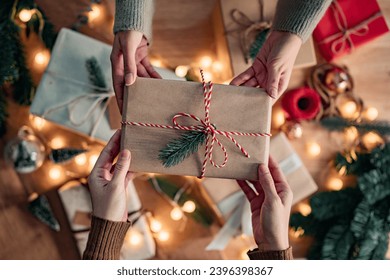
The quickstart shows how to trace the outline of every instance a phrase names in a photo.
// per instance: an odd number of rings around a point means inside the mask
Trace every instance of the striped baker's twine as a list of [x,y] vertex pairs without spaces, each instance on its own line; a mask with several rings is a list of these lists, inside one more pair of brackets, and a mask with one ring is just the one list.
[[[148,127],[180,130],[187,131],[197,131],[205,133],[207,135],[205,149],[205,154],[200,176],[198,178],[203,178],[205,174],[207,163],[210,162],[215,168],[221,168],[225,166],[228,160],[228,154],[226,149],[217,137],[218,134],[224,136],[234,143],[237,148],[241,151],[244,156],[250,159],[250,156],[246,150],[237,142],[233,136],[271,137],[271,133],[247,133],[231,131],[224,131],[216,129],[214,125],[210,121],[210,108],[213,85],[211,82],[206,83],[204,77],[202,69],[200,71],[202,80],[204,95],[204,100],[205,116],[204,121],[194,115],[186,113],[178,113],[172,118],[173,125],[167,125],[147,123],[127,121],[122,121],[122,125],[127,125],[143,127]],[[213,159],[213,148],[216,142],[219,147],[220,147],[224,155],[224,159],[221,164],[217,164]],[[200,125],[180,125],[177,120],[182,117],[190,118],[200,123]]]

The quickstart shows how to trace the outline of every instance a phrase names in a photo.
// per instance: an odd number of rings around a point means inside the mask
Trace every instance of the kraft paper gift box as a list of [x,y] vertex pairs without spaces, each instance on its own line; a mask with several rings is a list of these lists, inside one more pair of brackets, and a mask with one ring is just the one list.
[[356,48],[369,42],[389,31],[386,21],[376,0],[360,0],[356,1],[344,0],[333,1],[321,20],[313,32],[313,36],[323,57],[328,61],[332,61],[335,59],[351,52]]
[[[275,12],[277,1],[273,0],[268,0],[264,1],[263,10],[263,20],[261,20],[261,8],[259,0],[236,1],[237,0],[217,0],[216,6],[213,17],[213,23],[215,28],[214,33],[216,41],[217,56],[220,61],[226,66],[223,75],[226,80],[238,75],[251,66],[252,62],[251,60],[246,61],[244,53],[241,46],[241,35],[250,24],[261,21],[265,21],[271,23]],[[293,67],[297,68],[313,66],[317,63],[313,41],[311,36],[301,47]],[[232,11],[236,9],[243,13],[249,20],[241,18],[242,25],[236,22],[232,16]]]
[[[123,120],[127,125],[123,125],[122,132],[122,149],[127,148],[132,152],[132,159],[130,170],[136,172],[147,172],[177,175],[199,176],[201,174],[202,164],[205,158],[205,145],[201,145],[198,150],[176,166],[165,167],[159,159],[160,150],[175,139],[180,138],[186,131],[169,128],[149,127],[134,125],[128,125],[130,122],[147,124],[147,126],[154,125],[173,126],[173,116],[180,113],[186,113],[194,115],[204,121],[205,117],[204,95],[202,83],[138,78],[135,83],[125,89]],[[270,127],[271,99],[262,89],[255,88],[220,85],[215,84],[213,88],[210,109],[210,123],[217,129],[223,131],[247,133],[269,133]],[[205,177],[253,179],[257,179],[256,171],[258,163],[266,163],[268,159],[269,136],[232,136],[249,154],[250,158],[245,157],[241,150],[230,140],[224,134],[215,136],[226,149],[228,160],[226,166],[222,168],[216,168],[207,160]],[[212,157],[218,165],[224,161],[224,152],[216,142],[213,147]],[[198,126],[202,124],[188,117],[182,117],[176,121],[181,125],[188,126],[193,125]]]
[[[210,178],[206,178],[202,183],[204,191],[204,195],[208,196],[209,200],[214,202],[216,207],[216,213],[219,213],[220,218],[225,220],[225,224],[206,249],[211,250],[221,250],[225,248],[230,240],[240,231],[238,231],[241,227],[241,232],[248,236],[252,236],[251,223],[251,214],[249,204],[244,194],[235,180],[231,180]],[[318,188],[310,174],[294,150],[289,141],[284,133],[280,133],[271,138],[270,149],[270,155],[276,160],[292,190],[293,194],[293,204],[298,202],[316,192]]]
[[[92,207],[90,194],[86,187],[79,185],[80,186],[64,187],[59,190],[59,194],[67,216],[71,228],[74,234],[81,257],[82,256],[87,244],[90,227]],[[132,226],[128,231],[121,251],[121,259],[148,259],[154,257],[156,250],[155,243],[151,232],[149,228],[147,220],[145,216],[141,216]],[[142,206],[135,188],[134,183],[130,181],[127,189],[128,211],[130,213],[139,210]],[[142,237],[140,244],[133,245],[128,242],[129,236],[135,232],[137,235]]]

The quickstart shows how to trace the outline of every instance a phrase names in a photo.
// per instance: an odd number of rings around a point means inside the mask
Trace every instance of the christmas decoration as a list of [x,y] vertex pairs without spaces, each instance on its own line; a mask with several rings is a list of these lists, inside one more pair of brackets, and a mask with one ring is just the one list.
[[[44,13],[36,4],[33,0],[7,0],[2,2],[2,8],[0,12],[0,23],[1,21],[0,36],[2,39],[0,43],[0,61],[2,61],[0,68],[0,88],[6,86],[8,87],[13,86],[13,97],[16,102],[22,105],[30,105],[35,91],[29,70],[26,65],[24,50],[20,38],[20,31],[24,29],[27,39],[32,32],[36,33],[42,40],[47,48],[51,49],[54,43],[56,36],[52,25],[47,19]],[[0,136],[5,133],[6,107],[4,100],[4,92],[1,88],[0,93],[0,107],[3,107],[0,111]]]
[[44,160],[45,154],[45,149],[43,145],[39,139],[35,135],[32,130],[28,127],[24,126],[19,131],[17,137],[8,142],[5,148],[4,153],[4,157],[7,163],[14,167],[17,172],[22,173],[29,173],[35,170],[41,166]]
[[45,196],[41,195],[42,196],[39,196],[34,200],[29,203],[28,208],[29,212],[42,222],[47,225],[52,229],[56,231],[60,231],[60,226],[53,214],[50,206],[48,201]]
[[281,131],[285,133],[286,135],[290,140],[297,139],[301,138],[303,134],[303,129],[301,124],[297,122],[293,121],[286,121],[281,127]]
[[362,1],[357,5],[349,0],[334,0],[313,32],[313,36],[317,44],[322,55],[327,61],[331,61],[354,50],[356,48],[384,34],[389,31],[382,13],[376,0],[366,0]]
[[55,163],[63,163],[68,161],[81,154],[86,152],[88,150],[83,149],[63,148],[61,149],[52,149],[50,152],[49,156],[50,160],[54,162]]
[[282,107],[287,116],[287,119],[299,121],[300,120],[309,120],[315,118],[320,109],[321,103],[320,97],[316,91],[311,88],[303,87],[286,92],[283,96],[282,101]]
[[361,121],[359,122],[346,120],[342,118],[336,117],[330,118],[325,118],[321,120],[321,124],[326,128],[330,130],[341,131],[348,127],[353,127],[357,128],[360,132],[364,132],[375,131],[382,135],[390,135],[390,123],[385,121]]
[[344,174],[357,176],[357,187],[345,187],[339,191],[323,192],[316,194],[310,199],[311,213],[306,216],[296,213],[291,216],[290,223],[293,228],[309,236],[313,236],[315,240],[308,255],[308,259],[384,259],[388,246],[388,235],[390,231],[390,175],[388,167],[390,163],[390,144],[376,148],[370,153],[355,153],[354,157],[347,155],[338,154],[335,160],[336,168]]

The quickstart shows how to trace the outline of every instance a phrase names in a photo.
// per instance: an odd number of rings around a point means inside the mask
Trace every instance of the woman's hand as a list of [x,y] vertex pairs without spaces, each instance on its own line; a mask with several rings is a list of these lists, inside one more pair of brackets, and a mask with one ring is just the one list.
[[127,204],[127,186],[132,177],[132,173],[128,171],[131,159],[131,154],[129,150],[122,150],[116,163],[116,164],[113,163],[120,150],[120,130],[118,130],[112,137],[100,155],[88,179],[89,187],[92,199],[93,213],[94,216],[107,220],[114,221],[126,221],[128,217]]
[[269,164],[269,168],[262,164],[258,169],[258,175],[259,181],[251,181],[255,188],[256,192],[250,187],[246,181],[237,181],[250,203],[252,214],[252,221],[254,237],[260,251],[277,251],[289,248],[288,232],[289,226],[289,220],[292,201],[292,192],[284,176],[274,160],[270,157]]
[[127,31],[121,31],[116,33],[111,54],[112,75],[115,94],[120,111],[122,111],[124,85],[130,85],[134,83],[137,75],[141,77],[161,78],[161,77],[152,66],[148,58],[148,42],[141,32],[132,30]]
[[265,89],[270,96],[275,99],[279,98],[287,88],[290,78],[295,60],[303,41],[296,35],[288,32],[272,31],[260,50],[255,59],[252,66],[231,81],[231,85],[242,85],[252,87],[256,87],[258,86]]

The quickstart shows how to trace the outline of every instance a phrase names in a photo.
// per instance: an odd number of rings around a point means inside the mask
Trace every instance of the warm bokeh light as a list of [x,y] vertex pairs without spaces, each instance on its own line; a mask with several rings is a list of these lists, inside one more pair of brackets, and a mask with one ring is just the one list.
[[155,67],[163,67],[163,64],[161,60],[155,58],[151,58],[150,61],[151,64]]
[[196,204],[191,200],[189,200],[185,202],[182,207],[182,210],[188,213],[190,213],[194,212],[196,208]]
[[199,64],[201,68],[208,68],[212,65],[213,61],[211,57],[209,56],[204,56],[199,60]]
[[80,166],[84,166],[86,164],[87,160],[87,156],[84,154],[79,154],[81,155],[77,155],[75,158],[75,163]]
[[93,167],[94,167],[99,155],[98,154],[94,154],[90,156],[89,159],[89,166],[91,170]]
[[356,141],[359,135],[359,133],[356,127],[349,127],[345,129],[344,130],[344,138],[345,142],[353,144],[351,143],[354,143]]
[[177,66],[175,70],[175,74],[179,77],[180,77],[184,78],[187,74],[189,69],[189,67],[184,65],[180,65],[178,66]]
[[52,149],[59,149],[64,147],[65,146],[65,142],[64,138],[58,136],[58,137],[53,138],[50,142],[50,145]]
[[306,147],[307,151],[310,156],[314,157],[318,156],[321,152],[321,148],[319,144],[315,142],[310,142],[308,143],[307,143]]
[[300,227],[299,227],[295,230],[292,228],[291,227],[289,231],[290,235],[291,236],[294,238],[298,238],[302,236],[303,236],[304,232],[304,231],[305,230]]
[[162,228],[162,223],[155,219],[156,218],[151,217],[150,220],[150,228],[152,232],[156,233],[160,232]]
[[101,14],[101,8],[99,4],[92,4],[91,6],[91,10],[88,14],[88,17],[91,22],[98,18]]
[[181,219],[182,219],[183,215],[183,214],[182,210],[178,207],[175,207],[171,210],[170,215],[171,219],[175,221],[177,221]]
[[219,61],[214,61],[212,64],[212,70],[217,73],[222,72],[223,70],[223,64]]
[[61,177],[62,173],[62,169],[61,168],[57,166],[53,166],[49,171],[49,177],[53,180],[57,180]]
[[362,142],[366,148],[370,151],[380,145],[384,144],[384,141],[382,137],[376,133],[372,131],[370,132],[368,132],[362,136]]
[[378,113],[379,114],[377,109],[373,107],[368,107],[363,113],[363,118],[364,118],[369,121],[373,121],[378,117]]
[[273,123],[275,127],[275,128],[279,128],[280,127],[285,123],[286,119],[283,111],[281,110],[276,111],[273,115]]
[[209,82],[213,80],[213,76],[211,72],[205,71],[204,70],[203,74],[205,81],[205,82]]
[[30,115],[30,119],[34,128],[38,130],[44,129],[43,128],[45,125],[46,121],[44,119],[37,116]]
[[126,238],[130,245],[135,246],[140,245],[143,240],[143,236],[139,231],[135,229],[131,229]]
[[34,13],[34,10],[26,9],[22,9],[19,13],[19,18],[21,21],[26,23],[26,22],[30,21]]
[[334,190],[337,191],[342,189],[343,185],[343,181],[339,178],[335,177],[332,177],[328,179],[328,181],[327,185],[330,190]]
[[37,52],[34,58],[35,63],[41,66],[47,65],[49,61],[50,57],[50,55],[45,51],[39,51],[41,52]]
[[247,253],[249,250],[248,248],[244,248],[241,252],[240,255],[240,259],[245,260],[249,260],[249,258],[247,254]]
[[169,241],[170,236],[169,232],[165,231],[160,231],[157,236],[157,239],[163,242],[167,241],[168,239]]
[[345,118],[349,118],[351,119],[356,117],[356,113],[358,108],[356,102],[350,100],[341,105],[341,107],[339,108],[341,115]]
[[311,212],[312,209],[311,208],[309,204],[305,203],[299,203],[297,207],[298,211],[304,216],[308,216]]

